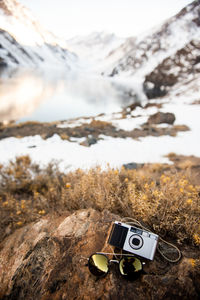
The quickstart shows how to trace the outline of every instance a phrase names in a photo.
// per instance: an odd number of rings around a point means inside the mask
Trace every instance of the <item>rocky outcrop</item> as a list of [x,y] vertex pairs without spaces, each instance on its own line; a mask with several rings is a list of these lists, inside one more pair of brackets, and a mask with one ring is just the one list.
[[0,30],[0,55],[1,61],[0,68],[10,66],[15,67],[19,65],[27,65],[32,66],[37,65],[38,60],[42,62],[44,59],[38,55],[36,56],[32,51],[31,53],[21,45],[7,32],[3,30]]
[[118,58],[110,67],[105,73],[111,76],[116,76],[120,77],[123,72],[125,76],[130,76],[138,81],[140,80],[143,87],[143,91],[147,99],[151,99],[163,97],[171,90],[174,85],[181,83],[184,85],[199,76],[200,68],[200,58],[199,54],[200,44],[200,32],[199,28],[200,24],[200,6],[198,1],[193,1],[179,12],[179,13],[165,22],[160,26],[151,30],[144,34],[135,38],[134,43],[127,39],[126,42],[113,52],[111,56]]
[[[127,72],[137,78],[139,76],[145,76],[153,71],[160,64],[172,56],[176,56],[176,53],[191,43],[199,40],[199,3],[196,1],[193,2],[180,11],[177,15],[169,19],[160,26],[154,28],[145,35],[139,36],[135,39],[134,43],[128,40],[124,43],[124,47],[120,47],[111,54],[120,57],[117,62],[113,65],[108,73],[111,77],[117,75],[123,72]],[[171,64],[169,69],[173,69],[173,64]]]
[[144,90],[148,98],[150,99],[163,96],[167,93],[168,89],[179,81],[184,81],[188,79],[190,80],[200,72],[200,41],[194,40],[189,43],[183,48],[178,51],[173,55],[163,60],[163,62],[158,65],[151,73],[146,76],[144,84]]
[[111,222],[119,217],[105,211],[101,213],[91,209],[86,210],[80,210],[71,215],[67,212],[61,216],[54,215],[45,217],[36,222],[19,229],[4,241],[0,248],[0,284],[1,288],[0,293],[0,299],[99,299],[158,299],[197,299],[200,285],[200,278],[198,269],[195,264],[194,255],[194,249],[183,250],[183,258],[178,264],[171,264],[167,262],[157,253],[153,262],[146,262],[145,269],[145,274],[135,281],[131,282],[122,278],[117,271],[114,264],[106,277],[98,280],[90,274],[86,265],[88,256],[97,251],[102,251]]

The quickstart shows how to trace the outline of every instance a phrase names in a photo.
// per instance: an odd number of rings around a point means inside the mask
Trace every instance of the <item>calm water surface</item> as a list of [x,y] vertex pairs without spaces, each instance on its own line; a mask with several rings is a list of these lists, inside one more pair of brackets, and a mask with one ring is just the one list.
[[37,72],[24,71],[13,76],[0,79],[0,121],[9,121],[13,120],[18,122],[25,121],[39,121],[44,122],[69,119],[84,116],[94,116],[103,113],[109,113],[119,111],[123,105],[128,104],[109,79],[97,76],[86,74],[65,74],[62,72],[50,71],[45,74],[40,74]]

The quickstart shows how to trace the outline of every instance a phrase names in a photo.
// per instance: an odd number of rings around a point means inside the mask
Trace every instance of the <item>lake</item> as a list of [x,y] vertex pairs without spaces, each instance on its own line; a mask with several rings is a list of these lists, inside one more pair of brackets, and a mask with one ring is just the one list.
[[14,121],[18,122],[31,121],[50,122],[60,120],[67,120],[73,118],[93,116],[103,113],[110,113],[118,111],[123,107],[133,102],[133,99],[118,86],[113,83],[113,79],[100,76],[85,72],[71,72],[67,74],[62,70],[49,70],[43,73],[36,70],[29,71],[25,70],[0,78],[0,122]]

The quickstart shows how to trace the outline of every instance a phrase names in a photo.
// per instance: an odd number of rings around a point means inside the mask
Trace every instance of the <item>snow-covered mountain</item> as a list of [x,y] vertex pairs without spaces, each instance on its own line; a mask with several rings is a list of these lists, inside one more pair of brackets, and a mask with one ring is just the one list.
[[65,42],[57,38],[52,34],[44,30],[34,17],[31,15],[30,11],[15,0],[0,0],[0,66],[8,66],[15,67],[22,66],[55,65],[61,65],[69,68],[73,66],[77,56],[68,51]]
[[162,24],[137,37],[132,37],[125,39],[119,38],[112,34],[108,34],[104,32],[99,33],[95,32],[85,37],[77,37],[67,41],[60,40],[50,33],[44,30],[37,21],[32,16],[29,11],[15,0],[2,0],[0,3],[0,71],[7,66],[15,67],[22,66],[61,66],[67,69],[75,69],[82,74],[88,73],[80,78],[89,78],[88,75],[95,76],[98,81],[100,74],[111,75],[108,77],[104,77],[117,91],[121,98],[125,99],[127,106],[127,101],[137,101],[143,104],[149,99],[165,95],[172,86],[179,82],[183,85],[188,81],[198,77],[200,70],[200,2],[196,0],[186,7],[179,13]]
[[[179,80],[183,80],[199,72],[200,66],[200,1],[194,1],[182,10],[178,14],[164,22],[161,26],[154,28],[148,32],[134,39],[128,39],[126,42],[113,52],[106,58],[112,60],[112,56],[114,62],[106,73],[112,76],[122,76],[140,78],[144,85],[147,96],[150,98],[156,97],[166,93],[168,87],[174,84]],[[118,58],[117,63],[115,58]]]
[[[108,55],[125,42],[124,38],[117,37],[114,33],[100,32],[94,32],[86,36],[78,36],[67,41],[67,46],[69,50],[74,52],[75,53],[81,58],[90,62],[97,64],[101,61],[101,66],[102,68],[102,63]],[[97,69],[99,69],[98,65],[97,67],[96,65]],[[105,61],[108,62],[108,60]],[[105,69],[105,64],[104,67]]]

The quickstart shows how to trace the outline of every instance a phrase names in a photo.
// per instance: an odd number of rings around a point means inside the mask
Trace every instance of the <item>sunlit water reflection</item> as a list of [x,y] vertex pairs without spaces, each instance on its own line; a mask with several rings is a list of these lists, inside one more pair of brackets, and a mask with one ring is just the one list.
[[79,74],[75,73],[65,74],[62,72],[49,71],[45,75],[34,72],[25,71],[8,78],[0,78],[0,121],[2,122],[14,120],[15,121],[37,121],[46,122],[60,120],[64,120],[84,116],[94,116],[103,113],[109,113],[119,111],[123,105],[128,103],[119,91],[114,86],[111,81],[106,78],[85,73]]

